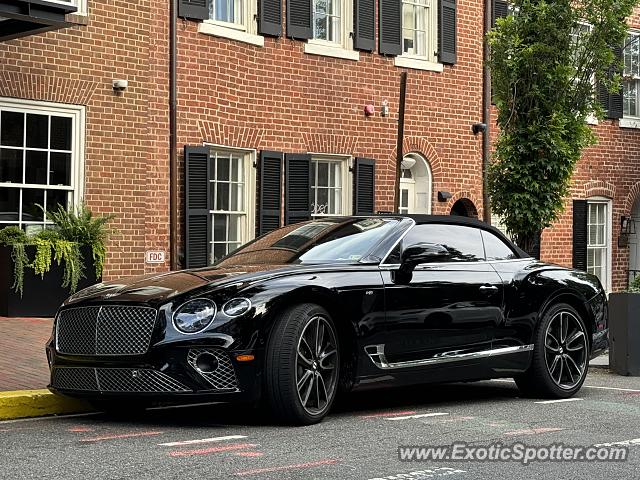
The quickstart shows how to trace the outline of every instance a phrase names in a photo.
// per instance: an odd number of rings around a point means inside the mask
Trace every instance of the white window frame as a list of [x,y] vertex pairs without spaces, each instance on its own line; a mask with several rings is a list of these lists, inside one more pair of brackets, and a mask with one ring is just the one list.
[[[588,268],[589,250],[595,248],[605,248],[605,264],[603,265],[606,270],[604,277],[601,281],[603,287],[607,292],[611,292],[612,278],[612,244],[613,240],[612,223],[612,201],[605,197],[592,197],[587,199],[587,266]],[[590,238],[589,226],[590,224],[590,206],[594,204],[605,205],[605,230],[604,234],[605,238],[605,246],[589,246]]]
[[[395,57],[394,62],[396,66],[408,68],[441,72],[443,71],[443,65],[438,62],[437,54],[438,44],[438,5],[436,0],[426,0],[428,5],[418,5],[428,8],[428,13],[425,17],[424,31],[426,32],[426,51],[425,55],[410,54],[404,52],[404,24],[401,26],[402,36],[402,54]],[[404,23],[404,4],[409,4],[413,6],[420,3],[416,0],[402,0],[402,5],[401,22]]]
[[[592,111],[585,118],[586,123],[590,125],[598,125],[599,121]],[[587,29],[590,33],[593,29],[593,25],[587,22],[583,21],[579,21],[578,24],[581,27],[587,27]],[[592,87],[594,95],[596,90],[596,79],[594,74],[591,78]],[[572,31],[570,36],[577,39],[579,33]]]
[[77,11],[73,14],[80,15],[87,15],[87,0],[48,0],[52,3],[55,3],[63,5],[71,5],[77,7]]
[[[401,175],[401,183],[406,184],[413,183],[413,187],[412,192],[414,196],[413,199],[409,200],[409,204],[413,207],[410,213],[421,214],[432,214],[432,208],[433,182],[433,177],[430,163],[428,161],[424,156],[416,152],[410,152],[403,156],[403,165],[405,159],[410,159],[415,162],[411,169],[402,169],[403,171],[407,170],[411,170],[411,182],[403,175]],[[418,206],[416,201],[416,197],[418,193],[426,195],[426,208],[423,209]],[[426,175],[421,177],[415,175],[415,167],[419,162],[425,169]],[[426,190],[424,187],[424,180],[417,181],[416,179],[423,179],[426,178]]]
[[[625,69],[622,81],[623,85],[623,118],[619,119],[619,123],[620,127],[633,128],[640,128],[640,74],[635,74],[627,75],[626,68],[625,54],[623,50],[623,64],[625,65]],[[626,109],[625,90],[626,90],[625,86],[629,78],[636,83],[636,115],[629,115],[624,112]],[[640,30],[630,28],[624,42],[630,44],[632,41],[634,46],[640,49],[640,39],[635,40],[630,40],[631,37],[640,37]]]
[[[71,192],[73,198],[68,207],[73,208],[82,202],[84,193],[85,130],[86,115],[84,106],[9,98],[0,96],[0,111],[10,111],[22,113],[29,113],[69,117],[73,120],[71,151],[71,161],[70,186],[63,186],[4,182],[0,182],[0,187],[15,187],[19,184],[21,188],[31,188],[39,190],[59,190]],[[26,223],[22,221],[22,203],[20,200],[19,205],[19,222],[8,222],[0,223],[0,228],[7,224],[17,223],[21,226],[38,223],[34,222]],[[44,223],[49,223],[45,214]],[[1,147],[10,149],[12,147]],[[25,173],[23,170],[23,179]]]
[[[340,36],[338,42],[329,41],[315,38],[311,38],[304,46],[304,53],[358,61],[360,58],[360,53],[353,48],[353,0],[340,0]],[[312,0],[312,26],[315,36],[315,2]]]
[[264,37],[257,34],[257,0],[241,0],[243,8],[242,24],[221,21],[213,19],[213,8],[215,8],[215,0],[212,0],[210,18],[198,24],[198,32],[214,36],[238,41],[261,47],[264,47]]
[[[352,215],[352,179],[350,173],[352,162],[352,157],[348,155],[339,155],[317,154],[311,153],[311,163],[310,168],[315,168],[315,160],[328,161],[341,164],[341,213],[331,213],[325,214],[312,212],[311,217],[315,218],[339,216]],[[314,192],[317,191],[310,186],[310,202],[315,205],[315,199]],[[317,179],[317,175],[314,177]]]
[[[212,161],[211,153],[216,152],[232,154],[244,157],[244,163],[243,167],[245,173],[243,198],[245,215],[245,220],[241,228],[241,237],[238,244],[242,245],[255,238],[256,206],[256,173],[255,169],[257,154],[256,149],[243,149],[216,144],[204,143],[203,145],[209,148],[209,161]],[[211,220],[211,230],[208,234],[208,260],[210,265],[213,255],[213,242],[214,224]],[[210,209],[208,215],[231,213],[238,213],[236,212]],[[212,182],[212,178],[207,179],[208,187]]]

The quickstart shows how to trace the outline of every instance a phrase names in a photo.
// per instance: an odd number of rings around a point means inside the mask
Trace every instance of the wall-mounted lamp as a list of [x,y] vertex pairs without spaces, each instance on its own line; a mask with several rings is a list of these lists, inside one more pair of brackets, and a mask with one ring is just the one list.
[[439,202],[445,202],[449,199],[452,198],[452,194],[450,192],[444,191],[438,191],[437,193],[437,197]]
[[385,98],[382,102],[381,109],[381,116],[385,117],[389,115],[389,109],[388,102]]
[[487,127],[487,125],[483,123],[476,123],[472,125],[472,131],[474,135],[476,135],[480,133],[484,133],[486,131]]
[[121,92],[128,88],[128,81],[124,79],[114,79],[112,82],[112,86],[113,90],[117,92]]
[[618,239],[618,244],[619,248],[627,247],[629,244],[629,236],[636,233],[635,222],[634,220],[630,218],[625,216],[621,216],[620,221],[620,233]]

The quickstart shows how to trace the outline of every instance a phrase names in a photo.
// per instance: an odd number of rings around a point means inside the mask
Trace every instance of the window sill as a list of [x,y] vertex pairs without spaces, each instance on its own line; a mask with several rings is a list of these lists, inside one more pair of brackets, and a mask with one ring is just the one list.
[[65,18],[66,20],[67,21],[76,25],[88,25],[89,21],[89,17],[87,13],[80,13],[76,12],[76,13],[67,14]]
[[438,72],[443,72],[443,64],[433,62],[416,58],[403,56],[396,56],[394,61],[396,67],[402,67],[423,70]]
[[589,125],[598,125],[599,123],[598,119],[593,115],[588,115],[586,118],[586,123]]
[[326,56],[356,61],[360,60],[360,55],[358,51],[348,50],[339,47],[335,47],[321,44],[313,43],[311,42],[304,44],[304,52],[308,54]]
[[229,28],[205,21],[198,24],[198,32],[201,33],[218,37],[225,38],[261,47],[264,47],[264,37],[242,31]]
[[620,118],[619,121],[619,126],[622,128],[627,128],[640,129],[640,118],[632,118],[626,117],[628,118]]

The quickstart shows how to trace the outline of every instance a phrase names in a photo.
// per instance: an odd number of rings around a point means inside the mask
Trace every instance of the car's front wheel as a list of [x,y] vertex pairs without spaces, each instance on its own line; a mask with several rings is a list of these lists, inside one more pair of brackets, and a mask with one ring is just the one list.
[[516,383],[523,392],[528,395],[550,398],[568,398],[575,394],[581,387],[587,375],[589,356],[589,343],[587,330],[584,321],[576,310],[568,304],[561,303],[553,306],[547,310],[537,328],[532,363],[526,373],[516,378]]
[[280,314],[271,333],[266,352],[265,371],[265,399],[270,409],[279,420],[289,424],[307,425],[319,422],[326,416],[335,398],[339,379],[340,363],[339,346],[334,323],[326,310],[315,304],[301,304],[289,308]]

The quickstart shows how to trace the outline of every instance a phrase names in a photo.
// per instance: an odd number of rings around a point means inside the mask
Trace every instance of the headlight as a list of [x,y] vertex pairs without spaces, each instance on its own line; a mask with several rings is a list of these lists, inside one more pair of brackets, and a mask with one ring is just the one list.
[[173,322],[175,327],[180,331],[187,334],[196,333],[204,329],[209,326],[215,317],[216,311],[215,303],[207,299],[195,299],[184,304],[173,314]]
[[251,307],[251,303],[248,299],[244,298],[234,298],[225,303],[221,310],[228,316],[231,317],[239,316],[247,312]]

